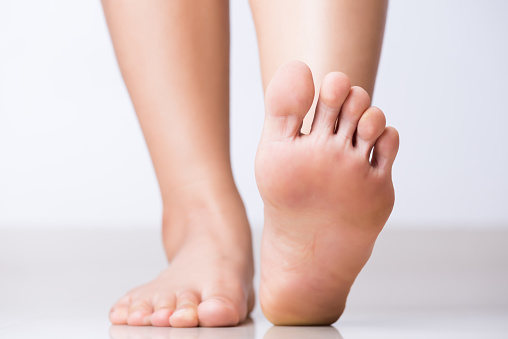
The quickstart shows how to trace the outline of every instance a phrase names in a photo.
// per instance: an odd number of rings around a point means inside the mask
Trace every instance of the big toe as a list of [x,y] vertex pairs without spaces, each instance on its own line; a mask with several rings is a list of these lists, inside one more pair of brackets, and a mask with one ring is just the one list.
[[220,283],[204,291],[203,296],[203,300],[198,309],[199,319],[200,326],[234,326],[245,320],[248,313],[247,304],[247,295],[246,291],[242,285],[238,283]]
[[273,140],[283,140],[294,137],[299,135],[303,120],[310,108],[314,99],[314,85],[311,71],[305,63],[298,61],[290,61],[280,67],[273,77],[266,91],[265,98],[266,114],[263,134],[265,138],[269,138]]
[[222,298],[215,298],[210,298],[204,301],[199,305],[198,310],[199,322],[200,326],[211,327],[217,327],[234,326],[240,323],[240,316],[238,312],[235,308],[230,300]]

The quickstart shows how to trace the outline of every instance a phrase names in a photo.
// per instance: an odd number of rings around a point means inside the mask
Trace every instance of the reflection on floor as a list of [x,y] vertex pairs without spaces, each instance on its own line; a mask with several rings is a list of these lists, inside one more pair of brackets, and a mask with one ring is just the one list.
[[[508,339],[508,231],[473,232],[415,231],[388,231],[381,237],[371,261],[360,276],[352,291],[345,314],[333,327],[274,327],[266,320],[257,306],[249,320],[240,326],[232,328],[193,328],[189,329],[113,326],[108,323],[107,314],[111,304],[127,290],[154,277],[165,265],[158,232],[120,231],[27,231],[0,229],[0,338],[94,338],[131,339],[202,338],[223,339],[236,338],[271,339],[275,338],[414,339],[466,339],[471,338]],[[254,234],[257,242],[260,234]]]
[[[118,326],[111,326],[109,333],[111,339],[146,339],[150,338],[157,339],[182,339],[186,338],[213,339],[235,339],[239,338],[252,339],[257,338],[256,333],[257,325],[250,319],[239,327],[225,328],[195,328],[191,329],[165,328],[142,327]],[[331,326],[321,327],[279,327],[271,326],[262,337],[264,339],[276,339],[280,338],[303,339],[313,338],[328,339],[342,339],[342,337],[337,329]]]

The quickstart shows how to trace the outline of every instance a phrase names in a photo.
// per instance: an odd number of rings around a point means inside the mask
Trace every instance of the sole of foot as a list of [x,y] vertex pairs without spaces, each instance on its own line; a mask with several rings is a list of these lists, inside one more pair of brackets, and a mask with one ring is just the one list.
[[[185,214],[193,217],[170,227],[178,231],[185,230],[184,235],[179,234],[178,249],[166,248],[167,253],[173,253],[170,265],[154,280],[131,290],[114,305],[109,316],[111,322],[116,325],[190,327],[202,326],[211,327],[235,326],[244,321],[254,306],[254,293],[252,284],[253,274],[253,263],[250,230],[242,203],[238,197],[235,203],[227,203],[225,208],[220,208],[218,212],[210,213],[203,209]],[[165,231],[166,237],[171,235]],[[181,209],[175,208],[176,213]]]
[[370,97],[363,88],[353,87],[345,74],[337,72],[329,73],[323,80],[311,132],[307,136],[300,133],[303,119],[312,104],[315,92],[311,71],[304,63],[293,61],[285,64],[277,71],[266,91],[266,113],[263,131],[256,157],[256,179],[265,207],[265,224],[262,238],[260,301],[265,316],[275,325],[326,325],[335,322],[343,312],[347,296],[356,277],[369,258],[376,239],[386,222],[393,208],[394,194],[391,171],[398,149],[399,140],[398,133],[394,128],[385,126],[385,116],[381,110],[370,105]]

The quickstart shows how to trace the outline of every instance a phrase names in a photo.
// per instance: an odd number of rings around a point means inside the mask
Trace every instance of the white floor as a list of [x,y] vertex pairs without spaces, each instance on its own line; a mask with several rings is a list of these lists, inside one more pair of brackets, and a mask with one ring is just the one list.
[[[248,322],[236,328],[206,328],[184,329],[119,326],[110,326],[106,316],[112,303],[127,290],[154,277],[165,264],[158,234],[151,232],[73,231],[21,231],[0,229],[0,338],[123,338],[127,339],[164,338],[342,338],[346,339],[365,338],[415,339],[422,338],[508,338],[508,232],[496,230],[485,231],[389,230],[381,236],[372,259],[360,276],[352,291],[345,315],[332,327],[273,327],[263,316],[258,306]],[[254,234],[257,243],[260,235]]]

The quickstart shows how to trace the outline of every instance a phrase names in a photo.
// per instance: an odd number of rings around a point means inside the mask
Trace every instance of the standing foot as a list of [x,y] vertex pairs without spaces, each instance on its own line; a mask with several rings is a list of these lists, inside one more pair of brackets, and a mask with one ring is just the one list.
[[[114,324],[143,325],[185,327],[207,326],[211,327],[236,325],[244,321],[254,306],[253,277],[253,263],[250,230],[244,208],[236,189],[209,190],[205,185],[199,183],[193,187],[193,193],[182,193],[180,200],[184,205],[173,204],[170,211],[165,211],[164,230],[164,241],[171,264],[154,280],[130,291],[113,306],[110,313],[110,321]],[[204,202],[202,196],[212,197]],[[217,194],[207,192],[214,190]]]

